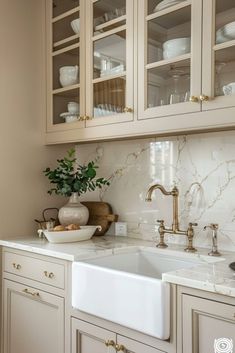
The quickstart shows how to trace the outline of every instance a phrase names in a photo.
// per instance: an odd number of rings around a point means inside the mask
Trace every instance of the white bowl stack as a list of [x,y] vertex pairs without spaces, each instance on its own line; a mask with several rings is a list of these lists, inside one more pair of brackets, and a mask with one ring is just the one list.
[[173,58],[179,56],[189,53],[190,53],[191,41],[192,40],[188,37],[184,37],[186,38],[182,38],[172,39],[167,41],[163,43],[163,58],[164,60]]

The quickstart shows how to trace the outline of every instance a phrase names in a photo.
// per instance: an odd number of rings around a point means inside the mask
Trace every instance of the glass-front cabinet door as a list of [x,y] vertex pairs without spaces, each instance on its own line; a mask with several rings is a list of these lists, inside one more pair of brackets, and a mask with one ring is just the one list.
[[144,0],[139,2],[138,43],[138,111],[139,119],[153,118],[187,113],[200,111],[201,107],[200,97],[201,87],[201,49],[202,21],[202,0]]
[[204,0],[203,11],[204,11],[203,36],[203,73],[202,90],[203,110],[231,107],[235,106],[235,0]]
[[134,0],[86,0],[86,42],[87,46],[86,55],[86,114],[85,118],[87,127],[92,126],[109,124],[129,121],[133,119],[134,89],[134,33],[133,29],[134,5]]
[[47,0],[47,7],[47,64],[47,131],[60,131],[75,128],[84,127],[83,117],[85,114],[85,74],[84,70],[80,70],[85,64],[84,36],[85,20],[83,0]]

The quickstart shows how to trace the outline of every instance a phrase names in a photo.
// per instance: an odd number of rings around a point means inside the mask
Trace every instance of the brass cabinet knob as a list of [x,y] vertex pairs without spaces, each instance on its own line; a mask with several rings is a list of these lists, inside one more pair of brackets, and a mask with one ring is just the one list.
[[46,277],[50,279],[54,278],[54,276],[55,276],[53,272],[48,273],[50,272],[47,271],[44,271],[45,278]]
[[202,102],[206,102],[209,101],[209,96],[202,94],[201,96],[200,94],[200,99]]
[[21,265],[19,264],[13,263],[12,265],[14,269],[19,270],[21,269]]
[[117,345],[115,347],[116,351],[121,352],[119,351],[126,352],[126,349],[124,345],[115,344]]
[[27,288],[23,290],[23,292],[34,297],[38,297],[36,298],[40,297],[40,296],[39,292],[33,292],[29,291]]
[[109,340],[105,341],[106,348],[107,347],[115,347],[115,342],[112,340]]
[[133,109],[129,107],[125,107],[123,110],[124,113],[132,113],[135,111]]
[[199,102],[199,98],[196,96],[191,96],[190,98],[190,102],[194,103],[198,103]]

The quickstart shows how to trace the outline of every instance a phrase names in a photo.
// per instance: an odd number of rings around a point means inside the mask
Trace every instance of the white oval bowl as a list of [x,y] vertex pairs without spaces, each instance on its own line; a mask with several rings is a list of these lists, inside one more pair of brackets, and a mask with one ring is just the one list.
[[50,231],[44,230],[42,231],[47,239],[50,243],[66,243],[83,241],[91,239],[97,229],[100,231],[102,230],[102,226],[81,226],[81,229],[77,230],[65,231]]
[[190,52],[191,40],[191,39],[187,37],[188,38],[180,38],[169,40],[164,43],[163,44],[163,59],[168,59],[185,54]]

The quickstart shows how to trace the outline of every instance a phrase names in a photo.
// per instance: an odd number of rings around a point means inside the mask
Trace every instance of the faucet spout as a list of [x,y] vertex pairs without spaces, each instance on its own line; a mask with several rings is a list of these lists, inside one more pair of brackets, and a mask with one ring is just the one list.
[[160,190],[164,196],[172,196],[173,198],[173,218],[172,229],[173,233],[179,231],[178,209],[178,201],[179,191],[177,187],[174,187],[171,191],[167,191],[162,185],[158,184],[154,184],[149,188],[147,192],[146,199],[147,202],[151,202],[152,200],[152,195],[154,190]]

